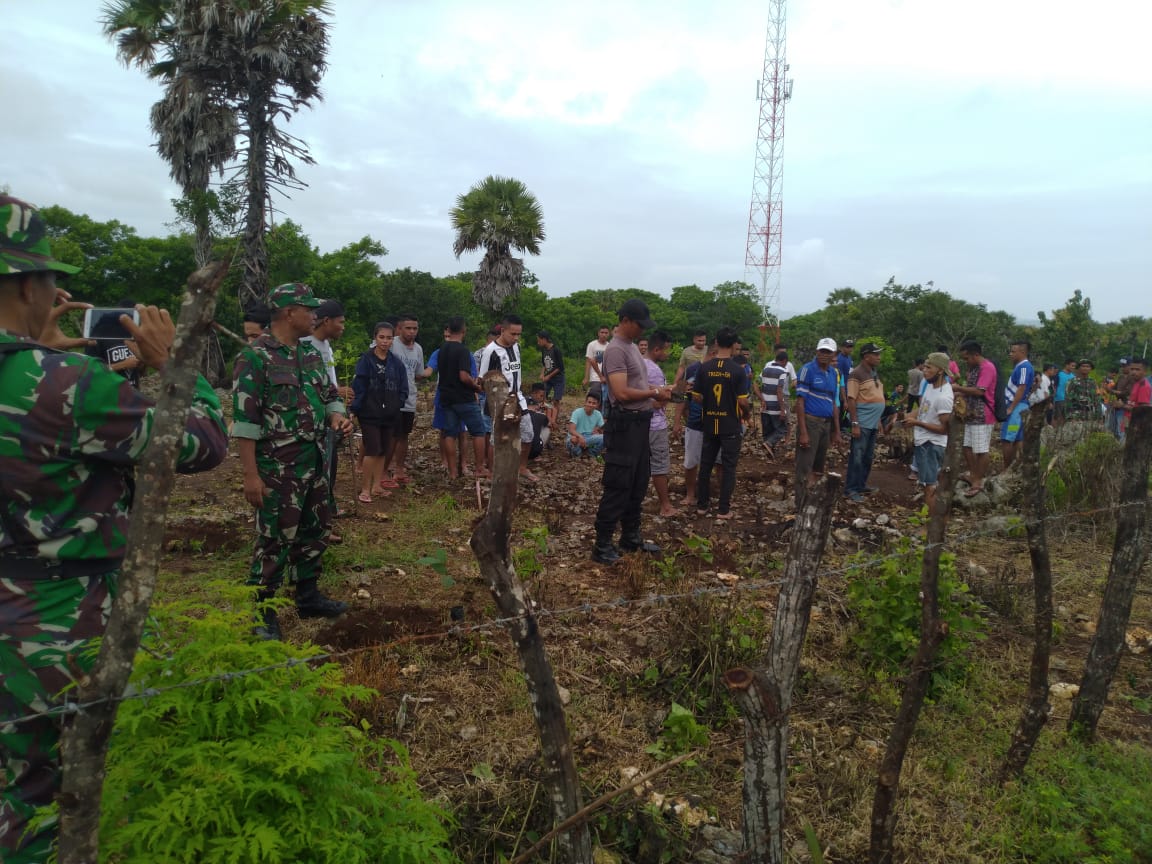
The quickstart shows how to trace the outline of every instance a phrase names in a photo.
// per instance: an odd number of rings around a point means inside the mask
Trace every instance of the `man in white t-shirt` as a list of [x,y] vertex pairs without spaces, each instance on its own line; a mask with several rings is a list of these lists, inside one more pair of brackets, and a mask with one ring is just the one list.
[[521,445],[519,475],[521,481],[536,483],[540,479],[529,470],[528,463],[532,442],[535,434],[528,409],[528,402],[522,390],[522,361],[519,343],[523,328],[522,320],[518,316],[509,314],[503,318],[499,335],[483,349],[477,375],[481,380],[490,371],[499,370],[508,382],[511,393],[517,397],[521,411],[520,424],[520,437]]
[[603,380],[602,376],[604,352],[610,339],[611,330],[608,326],[599,328],[597,339],[587,343],[585,355],[585,371],[582,386],[587,393],[595,393],[603,407],[604,399],[607,394],[603,392]]
[[415,424],[417,401],[417,381],[428,379],[432,375],[426,368],[422,346],[415,341],[419,331],[418,319],[413,314],[402,314],[397,317],[396,336],[390,351],[405,365],[408,378],[409,395],[400,413],[401,421],[394,434],[392,450],[387,459],[385,470],[385,481],[381,485],[390,487],[407,482],[406,461],[409,436]]
[[919,482],[924,488],[925,502],[931,515],[935,504],[939,472],[943,464],[948,438],[949,424],[954,407],[954,395],[952,387],[948,380],[949,358],[946,354],[936,352],[929,355],[924,364],[924,377],[926,386],[922,393],[917,413],[913,416],[907,416],[903,424],[908,428],[913,428],[914,456]]

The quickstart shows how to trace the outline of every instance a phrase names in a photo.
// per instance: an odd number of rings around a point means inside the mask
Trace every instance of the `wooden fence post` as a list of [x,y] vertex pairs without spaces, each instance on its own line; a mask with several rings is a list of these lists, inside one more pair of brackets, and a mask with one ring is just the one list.
[[1078,693],[1073,702],[1068,727],[1073,736],[1087,743],[1095,738],[1097,724],[1104,707],[1109,687],[1119,663],[1139,574],[1147,560],[1152,539],[1148,527],[1148,487],[1150,464],[1152,460],[1152,406],[1132,409],[1123,455],[1120,493],[1113,553],[1098,619]]
[[217,292],[228,270],[228,262],[216,262],[191,274],[181,308],[171,357],[161,374],[162,388],[155,410],[151,437],[136,472],[137,489],[129,521],[126,552],[109,621],[93,671],[77,688],[77,703],[97,702],[65,724],[61,740],[63,774],[60,809],[59,864],[96,864],[98,858],[100,810],[108,743],[121,697],[130,677],[156,583],[162,549],[167,510],[175,480],[175,467],[204,351],[205,340],[213,322]]
[[891,864],[896,817],[895,804],[903,762],[927,691],[936,654],[947,633],[947,625],[939,619],[938,602],[939,567],[961,454],[964,423],[955,413],[950,421],[945,463],[940,473],[934,512],[930,513],[921,571],[921,629],[919,646],[904,686],[901,702],[879,769],[872,810],[869,860],[874,864]]
[[[541,742],[543,761],[543,782],[551,801],[554,823],[560,825],[582,809],[580,786],[560,696],[534,613],[512,565],[510,550],[511,521],[517,497],[520,442],[520,406],[501,372],[492,371],[484,379],[487,403],[493,410],[494,458],[491,494],[487,511],[472,533],[470,544],[502,616],[514,620],[507,626],[519,656]],[[559,860],[565,864],[591,864],[591,841],[586,822],[580,821],[557,837]]]
[[787,755],[791,702],[818,577],[818,566],[826,547],[834,506],[843,484],[840,476],[828,473],[806,492],[795,521],[766,661],[767,671],[735,668],[724,674],[724,681],[744,718],[745,732],[743,771],[743,831],[745,860],[754,864],[784,864],[783,830],[787,785]]
[[1041,438],[1045,425],[1046,401],[1032,407],[1026,425],[1021,458],[1021,468],[1024,480],[1023,498],[1025,521],[1034,587],[1034,632],[1028,689],[1025,705],[1001,770],[1000,783],[1021,775],[1029,759],[1038,737],[1050,714],[1049,693],[1049,665],[1051,649],[1053,614],[1052,578],[1045,520],[1046,487],[1040,462]]

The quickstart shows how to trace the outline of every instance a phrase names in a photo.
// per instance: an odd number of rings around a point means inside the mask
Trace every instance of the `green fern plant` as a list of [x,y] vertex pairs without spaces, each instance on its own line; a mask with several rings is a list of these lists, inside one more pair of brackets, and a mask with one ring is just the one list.
[[[212,864],[298,864],[302,862],[356,864],[449,862],[447,814],[422,798],[402,744],[369,736],[367,723],[355,724],[348,706],[372,694],[368,689],[345,683],[339,665],[315,659],[319,648],[253,639],[250,589],[220,586],[224,608],[185,600],[153,609],[157,621],[133,674],[132,693],[147,695],[122,704],[109,755],[102,816],[102,861],[129,864],[148,862]],[[237,675],[237,671],[263,669],[255,674]]]

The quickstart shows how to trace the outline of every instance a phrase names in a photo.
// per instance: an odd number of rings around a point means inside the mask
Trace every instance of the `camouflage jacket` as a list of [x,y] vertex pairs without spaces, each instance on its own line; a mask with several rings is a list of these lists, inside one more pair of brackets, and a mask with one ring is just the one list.
[[[154,420],[154,403],[137,391],[126,379],[97,360],[78,354],[35,348],[0,356],[0,497],[4,518],[0,526],[0,552],[58,560],[122,559],[132,491],[132,470],[148,443]],[[178,470],[188,474],[217,467],[227,453],[227,437],[220,403],[207,381],[198,380],[178,459]],[[0,330],[0,342],[32,342]]]
[[328,425],[325,420],[332,414],[345,414],[345,408],[329,378],[322,357],[314,347],[303,342],[292,348],[282,344],[270,334],[264,334],[240,354],[234,368],[234,411],[232,437],[257,440],[257,452],[286,463],[312,451],[307,445],[323,441]]

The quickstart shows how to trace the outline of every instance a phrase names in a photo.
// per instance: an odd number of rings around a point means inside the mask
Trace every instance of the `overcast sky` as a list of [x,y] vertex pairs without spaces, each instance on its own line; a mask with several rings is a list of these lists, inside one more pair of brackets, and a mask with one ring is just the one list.
[[[539,258],[528,261],[547,293],[561,295],[585,288],[642,288],[667,295],[675,285],[742,280],[758,109],[754,94],[763,59],[768,3],[741,0],[528,2],[334,0],[325,99],[289,125],[309,145],[318,163],[299,172],[311,186],[281,205],[324,252],[369,234],[387,246],[386,269],[408,266],[441,275],[476,268],[478,257],[453,258],[448,212],[458,195],[489,173],[519,177],[542,202],[548,236]],[[790,0],[787,55],[796,89],[787,109],[784,151],[784,259],[780,308],[785,314],[812,311],[838,286],[873,291],[893,276],[901,283],[928,282],[957,296],[1032,319],[1038,310],[1060,307],[1077,288],[1090,297],[1099,321],[1152,312],[1152,72],[1148,49],[1152,4],[1126,0]],[[141,72],[123,68],[97,25],[98,1],[0,2],[5,28],[0,184],[39,205],[58,204],[100,220],[119,219],[146,234],[166,234],[177,190],[152,147],[147,114],[159,91]]]

